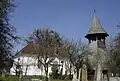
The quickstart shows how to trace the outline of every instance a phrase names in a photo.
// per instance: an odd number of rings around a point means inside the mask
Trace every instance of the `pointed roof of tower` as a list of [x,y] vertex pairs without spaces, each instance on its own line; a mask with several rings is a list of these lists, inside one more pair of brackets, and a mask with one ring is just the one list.
[[98,17],[95,12],[94,16],[91,28],[90,29],[85,37],[87,38],[91,35],[98,34],[104,34],[106,36],[104,37],[108,36],[108,34],[104,29],[102,26]]

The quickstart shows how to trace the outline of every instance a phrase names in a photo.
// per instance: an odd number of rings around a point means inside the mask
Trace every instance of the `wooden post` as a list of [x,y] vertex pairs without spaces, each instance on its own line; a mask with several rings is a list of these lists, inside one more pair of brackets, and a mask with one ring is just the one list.
[[88,81],[87,76],[87,68],[85,64],[83,64],[83,66],[81,70],[82,74],[81,72],[82,77],[81,75],[81,81]]
[[100,64],[99,61],[97,65],[96,76],[96,81],[102,81],[102,69]]

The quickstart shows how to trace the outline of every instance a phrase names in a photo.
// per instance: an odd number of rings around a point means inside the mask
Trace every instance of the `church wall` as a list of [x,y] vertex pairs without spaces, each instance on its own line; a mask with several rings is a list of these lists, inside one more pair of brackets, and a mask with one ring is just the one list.
[[[23,75],[25,75],[26,69],[28,64],[29,66],[28,65],[27,75],[45,75],[44,67],[38,68],[37,63],[37,58],[36,60],[35,56],[28,56],[24,55],[26,56],[21,56],[17,58],[13,60],[15,60],[16,63],[18,60],[18,58],[20,58],[20,63],[22,66]],[[68,69],[69,65],[68,61],[69,62],[68,60],[64,60],[67,58],[61,59],[55,58],[55,61],[54,59],[53,64],[56,60],[58,63],[58,64],[62,64],[61,61],[65,61],[63,63],[63,70],[62,74],[64,75],[65,74],[65,70]],[[14,75],[15,75],[14,71],[16,71],[12,68],[16,67],[14,65],[11,69],[11,74]],[[51,67],[48,68],[48,73],[49,73],[53,72],[51,71]],[[61,65],[59,68],[59,71],[62,67]],[[67,68],[66,69],[66,67],[67,67]]]

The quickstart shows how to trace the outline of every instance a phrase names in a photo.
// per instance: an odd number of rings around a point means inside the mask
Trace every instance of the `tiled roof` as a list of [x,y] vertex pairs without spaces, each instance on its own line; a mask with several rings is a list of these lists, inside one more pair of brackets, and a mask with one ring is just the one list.
[[33,42],[29,42],[26,46],[19,51],[21,54],[35,54],[35,51]]
[[[43,51],[49,51],[49,55],[53,55],[54,53],[54,49],[55,51],[54,47],[45,48],[45,49],[41,46],[35,45],[35,44],[31,42],[29,43],[23,48],[19,51],[21,54],[22,55],[32,55],[40,53],[40,50],[38,49],[43,49]],[[55,55],[59,57],[59,56],[63,57],[67,57],[68,56],[68,52],[67,49],[65,49],[61,47],[62,48],[57,49],[59,50],[57,55],[56,53]]]

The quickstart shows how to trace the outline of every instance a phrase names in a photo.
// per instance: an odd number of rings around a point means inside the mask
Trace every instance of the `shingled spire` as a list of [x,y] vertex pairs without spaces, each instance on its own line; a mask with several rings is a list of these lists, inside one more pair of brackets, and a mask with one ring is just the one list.
[[90,29],[85,37],[86,38],[90,39],[89,38],[93,35],[98,34],[100,34],[106,37],[109,35],[107,33],[102,26],[98,17],[96,14],[96,11],[94,11],[94,16],[91,28]]

